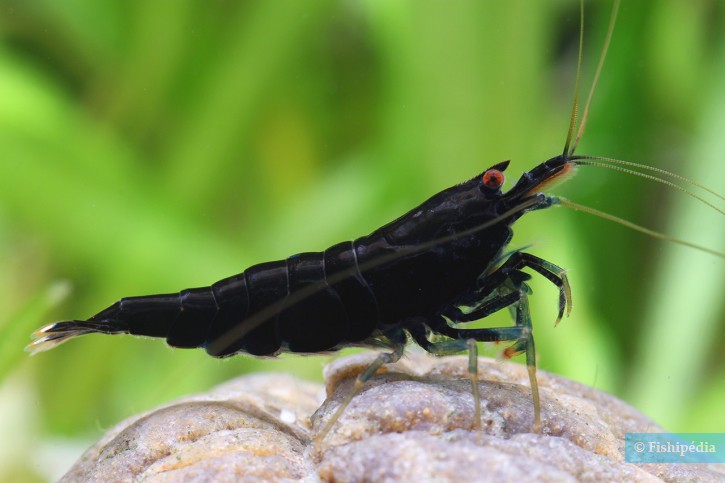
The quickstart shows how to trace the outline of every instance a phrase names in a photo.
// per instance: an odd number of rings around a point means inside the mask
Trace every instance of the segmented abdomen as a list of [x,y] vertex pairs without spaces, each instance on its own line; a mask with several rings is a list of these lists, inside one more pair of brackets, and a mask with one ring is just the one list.
[[360,342],[373,334],[379,318],[375,299],[359,272],[352,242],[347,241],[333,246],[322,252],[297,254],[284,260],[258,264],[237,275],[218,281],[210,287],[188,289],[175,294],[127,298],[90,319],[99,321],[115,318],[126,321],[130,334],[165,337],[170,345],[183,348],[205,347],[209,355],[223,357],[242,351],[253,355],[273,355],[281,351],[300,352],[320,352],[350,343]]

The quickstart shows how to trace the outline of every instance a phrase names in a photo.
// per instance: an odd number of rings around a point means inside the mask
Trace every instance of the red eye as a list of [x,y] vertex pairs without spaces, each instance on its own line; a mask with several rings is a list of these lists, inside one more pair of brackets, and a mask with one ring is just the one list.
[[482,179],[483,183],[487,188],[492,189],[499,189],[503,185],[505,178],[504,174],[500,171],[496,169],[488,169],[483,175]]

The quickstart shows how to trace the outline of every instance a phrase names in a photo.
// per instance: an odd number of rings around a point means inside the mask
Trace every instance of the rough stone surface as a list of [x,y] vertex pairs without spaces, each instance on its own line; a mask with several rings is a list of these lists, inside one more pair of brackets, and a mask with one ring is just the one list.
[[415,355],[381,370],[352,401],[322,442],[314,438],[351,389],[355,378],[376,357],[371,352],[338,360],[325,369],[327,400],[324,387],[285,375],[263,374],[240,377],[205,394],[185,398],[120,423],[83,455],[62,481],[142,481],[165,482],[190,481],[510,481],[725,481],[723,466],[683,464],[635,465],[624,462],[624,435],[628,432],[662,432],[652,421],[618,399],[588,387],[541,371],[538,378],[541,392],[543,429],[540,435],[532,432],[533,411],[525,366],[480,358],[481,430],[471,430],[474,412],[470,381],[466,380],[467,357],[436,358]]

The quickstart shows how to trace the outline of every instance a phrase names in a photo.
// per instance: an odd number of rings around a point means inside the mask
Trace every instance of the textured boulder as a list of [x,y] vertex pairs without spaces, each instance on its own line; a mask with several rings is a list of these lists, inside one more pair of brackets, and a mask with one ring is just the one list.
[[309,481],[511,481],[520,479],[550,481],[724,481],[725,474],[713,466],[687,464],[635,465],[624,462],[624,434],[661,431],[653,422],[614,397],[540,370],[543,430],[541,434],[532,433],[533,411],[525,366],[482,358],[479,363],[482,419],[481,430],[471,430],[474,411],[470,383],[466,378],[467,357],[436,358],[416,355],[388,367],[364,386],[321,442],[314,438],[350,391],[355,377],[375,358],[372,353],[344,358],[326,367],[327,400],[324,387],[284,375],[264,374],[240,377],[209,392],[178,401],[120,423],[84,454],[63,479],[67,481],[294,481],[302,479]]

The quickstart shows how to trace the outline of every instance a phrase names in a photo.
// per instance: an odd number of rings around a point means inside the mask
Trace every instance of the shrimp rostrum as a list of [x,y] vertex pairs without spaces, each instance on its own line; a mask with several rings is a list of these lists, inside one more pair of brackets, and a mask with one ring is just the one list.
[[[477,386],[477,342],[511,342],[503,355],[525,354],[534,405],[534,430],[541,426],[533,329],[528,307],[530,270],[539,274],[559,288],[557,323],[571,308],[571,293],[564,269],[522,250],[506,251],[513,234],[512,226],[523,214],[560,204],[593,213],[656,236],[663,236],[613,217],[544,193],[545,188],[572,175],[578,165],[606,167],[665,183],[701,199],[673,183],[636,170],[655,169],[607,158],[573,155],[586,119],[588,104],[574,139],[577,105],[576,97],[564,151],[523,174],[511,190],[502,191],[508,161],[496,164],[469,180],[440,192],[401,217],[356,240],[339,243],[321,252],[296,254],[284,260],[261,263],[207,287],[187,289],[177,293],[124,298],[88,319],[56,322],[40,329],[29,349],[34,352],[47,350],[75,336],[91,333],[128,334],[165,338],[170,346],[184,348],[203,347],[211,357],[225,357],[240,353],[256,356],[274,356],[281,353],[321,353],[348,347],[384,348],[374,363],[359,375],[353,391],[320,433],[322,438],[363,383],[384,364],[400,359],[409,340],[436,356],[469,350],[469,370],[476,410],[473,426],[479,425],[480,407]],[[507,308],[511,308],[515,319],[512,327],[466,328],[466,324]],[[600,69],[615,17],[615,8],[600,62]],[[654,171],[681,181],[688,181],[660,170]]]

